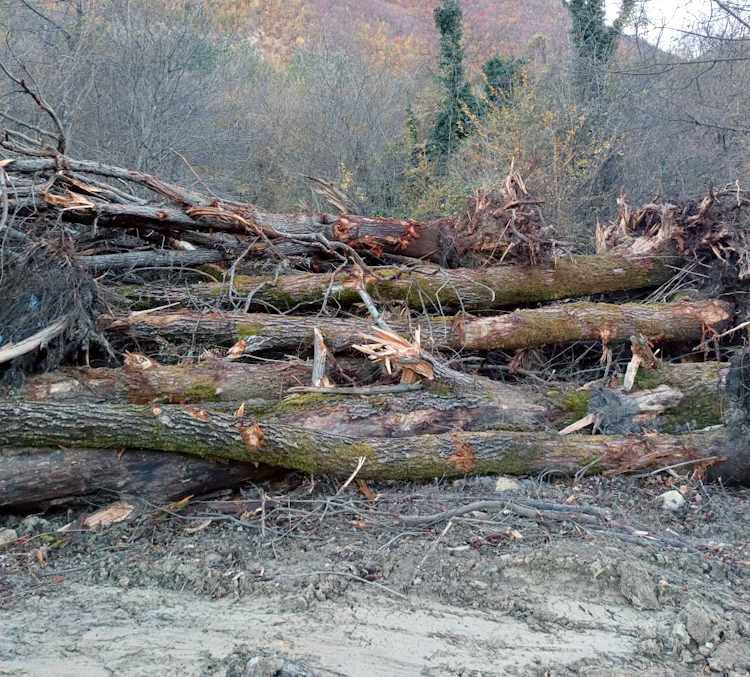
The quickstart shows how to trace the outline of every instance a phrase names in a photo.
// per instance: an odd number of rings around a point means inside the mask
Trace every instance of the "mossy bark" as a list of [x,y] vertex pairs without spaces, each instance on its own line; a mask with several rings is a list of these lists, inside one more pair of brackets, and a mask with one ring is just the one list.
[[684,397],[680,404],[665,411],[658,418],[658,426],[661,431],[678,433],[692,430],[696,430],[724,422],[729,400],[726,388],[726,380],[729,370],[729,364],[721,362],[698,362],[698,363],[664,364],[653,370],[640,368],[634,385],[638,389],[648,389],[666,385],[679,390]]
[[655,434],[621,437],[599,436],[560,436],[555,433],[501,432],[459,432],[398,438],[356,438],[303,429],[295,426],[251,420],[183,406],[101,405],[95,408],[84,405],[1,402],[0,413],[4,424],[0,432],[0,446],[58,446],[117,449],[131,447],[185,453],[206,458],[217,457],[236,461],[265,463],[306,472],[347,476],[362,457],[366,460],[358,476],[376,479],[422,479],[478,473],[535,474],[546,470],[571,475],[586,467],[594,471],[623,471],[703,459],[717,455],[731,457],[735,451],[725,444],[727,438],[724,429],[676,436]]
[[[488,309],[657,286],[670,278],[674,273],[666,260],[657,258],[647,259],[631,258],[615,255],[563,257],[551,265],[535,267],[512,265],[474,269],[444,269],[426,266],[417,270],[404,270],[386,267],[371,268],[372,275],[365,280],[366,289],[375,301],[382,304],[394,301],[404,302],[414,309],[439,312],[445,309]],[[306,304],[319,305],[326,296],[344,306],[361,301],[355,287],[359,281],[351,273],[334,274],[298,273],[282,276],[234,276],[233,292],[242,297],[252,294],[252,305],[257,308],[271,307],[286,309]],[[120,289],[121,293],[139,308],[190,299],[199,299],[216,302],[228,299],[228,284],[194,284],[189,289],[150,285]]]
[[[652,370],[641,368],[636,379],[634,392],[627,394],[620,394],[622,398],[632,398],[634,404],[633,408],[637,409],[640,394],[652,392],[662,386],[667,386],[681,394],[679,401],[668,405],[663,409],[640,413],[638,426],[645,430],[656,430],[667,433],[680,433],[698,430],[724,422],[728,399],[725,387],[725,382],[729,367],[728,363],[716,362],[663,364]],[[578,420],[590,413],[598,413],[591,405],[592,389],[566,389],[562,383],[559,387],[551,388],[545,392],[550,408],[555,411],[556,427],[561,428]]]
[[[313,393],[285,396],[288,387],[309,383],[311,367],[303,362],[245,364],[212,359],[193,365],[155,366],[145,369],[64,368],[51,373],[30,378],[14,395],[30,401],[136,403],[234,403],[245,402],[248,413],[309,428],[358,437],[403,435],[446,432],[452,430],[517,430],[560,429],[591,413],[591,390],[572,389],[564,383],[545,392],[519,384],[510,385],[491,381],[492,388],[460,393],[441,383],[427,383],[425,392],[357,396]],[[669,404],[661,411],[640,412],[640,428],[665,432],[684,432],[722,423],[726,402],[724,384],[728,364],[708,362],[664,365],[653,371],[642,369],[636,382],[636,392],[619,396],[632,399],[634,411],[638,411],[639,391],[651,392],[660,386],[669,386],[683,395],[677,404]],[[372,365],[363,360],[348,359],[339,364],[361,382],[373,376]]]

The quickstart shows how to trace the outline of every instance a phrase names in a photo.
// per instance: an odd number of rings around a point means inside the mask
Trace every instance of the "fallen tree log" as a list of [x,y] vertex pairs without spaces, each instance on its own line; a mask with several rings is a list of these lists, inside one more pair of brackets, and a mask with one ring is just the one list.
[[[560,397],[558,406],[532,390],[495,382],[482,394],[453,394],[445,387],[405,393],[352,396],[326,392],[297,394],[281,399],[287,387],[309,381],[311,367],[303,363],[250,365],[214,360],[199,365],[151,366],[149,359],[141,359],[122,369],[64,369],[29,379],[16,394],[25,401],[50,402],[170,403],[206,405],[219,402],[231,402],[236,409],[242,403],[247,414],[315,430],[359,437],[389,437],[444,432],[455,429],[480,430],[503,428],[518,430],[534,430],[551,424],[565,415],[567,399]],[[370,371],[374,366],[363,359],[357,363],[360,376]],[[571,407],[568,417],[576,415]]]
[[356,318],[340,318],[305,316],[292,316],[276,314],[216,313],[204,314],[188,311],[128,315],[123,317],[101,317],[97,325],[115,345],[138,346],[153,344],[165,340],[179,344],[195,344],[219,346],[238,346],[238,353],[250,354],[262,351],[275,351],[306,350],[312,345],[314,328],[319,328],[331,350],[340,351],[350,347],[358,340],[358,334],[367,331],[371,325],[368,321]]
[[[142,356],[128,355],[124,368],[66,368],[30,378],[13,395],[29,401],[189,404],[248,401],[247,413],[291,422],[297,416],[302,427],[358,437],[437,433],[453,430],[488,430],[492,429],[535,430],[544,427],[562,428],[592,413],[613,418],[614,412],[597,411],[597,390],[574,389],[564,384],[550,385],[545,392],[524,386],[493,382],[494,388],[478,394],[456,394],[440,384],[418,393],[350,397],[327,392],[292,396],[278,403],[289,387],[310,383],[311,365],[301,362],[245,364],[211,358],[196,364],[160,365]],[[707,362],[664,365],[655,370],[640,369],[634,393],[610,392],[619,406],[621,425],[629,421],[633,429],[684,432],[722,423],[726,404],[724,385],[728,368],[726,363]],[[373,365],[363,360],[347,360],[339,366],[359,382],[368,382],[374,373]],[[612,399],[605,406],[612,409]]]
[[664,363],[653,369],[641,368],[635,380],[635,388],[642,390],[649,390],[665,385],[682,393],[683,398],[679,405],[660,413],[657,429],[669,432],[676,433],[699,429],[725,422],[727,409],[731,395],[726,391],[727,379],[730,367],[729,363],[709,361],[709,362]]
[[[26,152],[37,157],[13,157],[6,161],[2,181],[11,183],[7,175],[36,175],[45,172],[62,176],[69,187],[64,194],[51,193],[48,189],[31,192],[16,191],[10,202],[13,210],[49,208],[63,209],[62,216],[84,223],[96,221],[102,225],[126,227],[145,225],[158,229],[183,230],[210,230],[256,236],[259,230],[272,237],[300,238],[321,236],[326,240],[336,240],[354,248],[380,253],[389,251],[419,258],[430,256],[439,261],[445,258],[444,223],[421,224],[401,219],[371,218],[346,214],[342,216],[264,213],[251,204],[223,202],[141,172],[93,161],[80,160],[61,154],[50,157],[38,157],[46,154],[44,150]],[[149,204],[135,196],[87,184],[85,175],[99,176],[135,183],[150,190],[173,203],[167,206]]]
[[600,341],[605,344],[624,341],[634,335],[642,335],[659,342],[700,340],[708,330],[720,330],[726,327],[732,316],[732,304],[714,300],[692,302],[687,301],[665,304],[612,304],[579,302],[529,310],[519,310],[509,314],[469,320],[456,328],[453,338],[454,346],[474,350],[488,350],[495,349],[512,350],[577,341]]
[[112,449],[68,449],[0,448],[0,510],[20,511],[47,507],[68,499],[75,499],[102,492],[130,495],[159,504],[194,494],[204,494],[216,490],[238,487],[251,481],[260,481],[278,473],[278,469],[246,463],[231,463],[163,452],[128,450],[122,453]]
[[[262,235],[265,244],[272,248],[271,240],[303,243],[329,252],[355,249],[380,257],[385,253],[397,254],[452,266],[514,260],[535,265],[553,260],[561,249],[539,211],[540,202],[529,196],[520,175],[510,174],[498,192],[477,194],[457,216],[424,223],[396,218],[368,217],[346,213],[336,216],[325,214],[275,214],[262,212],[255,205],[224,200],[201,194],[142,172],[52,153],[46,148],[35,149],[4,144],[6,148],[21,157],[7,157],[1,179],[8,187],[10,208],[15,213],[51,210],[67,221],[125,228],[148,227],[162,232],[215,231],[255,237]],[[150,201],[87,176],[130,182],[156,193],[159,202]],[[56,178],[48,183],[33,184],[45,174]],[[338,210],[350,211],[348,206],[333,201]]]
[[[405,336],[420,326],[423,344],[430,349],[510,350],[577,341],[600,341],[606,344],[625,341],[634,335],[643,335],[656,342],[698,341],[710,330],[722,330],[731,318],[731,305],[723,301],[707,300],[703,301],[684,301],[668,304],[632,304],[574,303],[528,310],[519,310],[508,314],[477,319],[444,317],[420,318],[411,326],[403,322],[390,322],[392,329]],[[115,343],[172,341],[179,343],[233,346],[239,344],[238,353],[307,349],[312,345],[314,328],[318,327],[332,351],[341,351],[360,341],[371,325],[368,321],[356,318],[340,318],[270,314],[220,313],[203,314],[187,311],[100,318],[99,328]]]
[[77,262],[83,267],[94,272],[150,267],[178,268],[219,262],[229,259],[229,255],[218,250],[174,251],[165,250],[153,251],[145,250],[114,254],[83,256],[77,257]]
[[[363,282],[360,277],[344,272],[335,275],[315,273],[297,273],[281,276],[234,276],[232,284],[233,297],[251,297],[253,306],[271,307],[285,310],[302,305],[320,305],[325,297],[342,305],[361,302],[356,288],[362,283],[372,298],[380,304],[396,301],[404,302],[414,309],[440,312],[444,309],[488,309],[658,286],[671,278],[674,273],[668,260],[661,258],[629,258],[617,255],[565,257],[559,259],[552,265],[535,267],[512,265],[474,269],[444,269],[428,266],[413,270],[385,267],[373,267]],[[118,287],[117,291],[139,307],[145,308],[166,303],[199,300],[215,303],[227,298],[230,291],[227,284],[220,283],[192,284],[190,288],[149,285]]]
[[288,388],[310,382],[311,365],[298,361],[245,364],[217,359],[207,359],[196,364],[162,365],[142,356],[128,354],[123,368],[66,368],[27,379],[16,394],[21,398],[36,401],[78,401],[147,403],[155,401],[172,403],[211,402],[240,402],[244,400],[258,399],[279,400]]
[[726,387],[730,364],[721,362],[662,364],[655,369],[642,368],[636,378],[633,392],[624,392],[621,378],[617,387],[605,388],[600,386],[571,389],[561,385],[552,387],[544,393],[557,430],[591,415],[595,417],[597,429],[601,432],[619,434],[644,431],[657,431],[669,433],[686,433],[725,423],[730,397]]
[[358,477],[377,479],[422,479],[459,476],[472,473],[534,474],[548,470],[571,476],[584,468],[594,472],[625,472],[681,463],[715,465],[714,471],[728,481],[750,480],[750,455],[745,445],[731,444],[725,428],[676,436],[656,434],[620,437],[498,431],[484,432],[459,432],[398,438],[355,438],[304,429],[175,405],[101,405],[95,409],[84,405],[1,402],[0,413],[4,424],[0,432],[0,446],[45,447],[60,445],[93,448],[144,448],[273,465],[310,473],[348,476],[363,458]]

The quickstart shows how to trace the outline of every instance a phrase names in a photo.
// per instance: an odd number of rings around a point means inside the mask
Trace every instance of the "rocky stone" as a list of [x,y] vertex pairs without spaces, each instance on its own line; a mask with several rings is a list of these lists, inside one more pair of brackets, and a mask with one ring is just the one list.
[[702,645],[712,639],[716,625],[716,620],[709,613],[705,607],[695,602],[691,601],[686,607],[683,615],[686,628],[689,635],[698,645]]
[[12,543],[18,539],[18,533],[13,529],[2,529],[0,532],[0,547],[8,545]]
[[674,624],[672,629],[671,638],[673,650],[675,653],[679,652],[686,647],[690,645],[691,639],[686,627],[683,622],[679,621]]
[[279,656],[256,656],[248,661],[242,677],[316,677],[315,673],[303,666]]
[[750,669],[750,643],[745,639],[733,639],[722,643],[715,650],[708,660],[709,667],[715,672],[726,673],[733,671],[738,671],[742,674],[746,674]]
[[515,478],[507,476],[499,476],[495,478],[495,484],[494,488],[496,492],[519,492],[522,488],[520,481]]
[[206,562],[207,566],[214,568],[220,566],[222,563],[222,557],[217,553],[210,553],[206,558]]
[[29,534],[42,532],[49,529],[49,521],[37,516],[31,515],[24,518],[21,522],[19,526],[22,534]]
[[495,478],[492,476],[474,476],[470,477],[462,478],[453,481],[452,486],[457,489],[462,490],[493,490],[495,486]]
[[622,562],[617,569],[620,576],[620,592],[635,608],[642,609],[659,609],[659,604],[654,583],[649,574],[644,568],[632,562]]
[[675,512],[680,510],[685,506],[686,502],[684,497],[678,490],[671,490],[662,494],[658,497],[662,507],[665,511]]

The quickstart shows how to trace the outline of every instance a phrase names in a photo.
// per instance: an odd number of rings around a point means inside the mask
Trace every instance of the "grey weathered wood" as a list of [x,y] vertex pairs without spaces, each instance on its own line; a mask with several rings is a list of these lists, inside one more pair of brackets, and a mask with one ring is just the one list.
[[86,269],[96,272],[111,270],[131,269],[141,267],[153,267],[176,268],[220,262],[228,259],[232,256],[218,250],[174,251],[165,250],[155,251],[146,250],[114,254],[84,256],[78,257],[77,262]]

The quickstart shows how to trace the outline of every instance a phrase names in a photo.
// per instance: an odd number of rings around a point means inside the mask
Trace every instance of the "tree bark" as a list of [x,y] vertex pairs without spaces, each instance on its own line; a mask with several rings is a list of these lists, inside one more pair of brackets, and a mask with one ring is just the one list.
[[160,365],[150,360],[126,359],[125,366],[117,369],[97,368],[66,368],[27,379],[16,395],[32,401],[53,401],[145,403],[156,401],[171,403],[214,402],[238,402],[255,399],[274,400],[281,398],[289,387],[309,384],[311,366],[301,361],[278,363],[245,364],[211,358],[195,364],[173,365]]
[[[444,269],[428,266],[414,270],[383,267],[370,268],[373,275],[364,280],[365,289],[375,301],[382,304],[401,300],[414,309],[440,312],[444,309],[487,309],[657,286],[671,278],[674,272],[665,259],[631,259],[617,255],[561,258],[554,265],[536,267],[512,265],[472,269]],[[286,310],[304,304],[319,305],[326,297],[344,306],[361,302],[357,289],[359,279],[350,273],[334,274],[298,273],[282,276],[234,276],[232,292],[243,298],[251,295],[253,307],[272,307]],[[118,288],[121,293],[141,307],[194,299],[216,302],[228,299],[229,290],[227,284],[193,284],[189,290],[158,285]]]
[[[478,473],[533,474],[548,470],[571,476],[583,468],[593,471],[618,472],[683,463],[706,463],[715,461],[717,456],[728,458],[734,475],[726,480],[747,481],[750,477],[747,464],[730,463],[740,455],[747,460],[746,450],[727,444],[727,432],[722,429],[676,436],[656,434],[621,437],[603,436],[561,436],[557,434],[500,431],[482,432],[459,432],[398,438],[354,438],[269,422],[261,422],[177,405],[101,405],[95,409],[85,405],[2,402],[0,412],[4,424],[0,432],[0,446],[66,446],[115,449],[133,447],[268,464],[305,472],[349,476],[361,457],[366,459],[358,477],[374,479],[427,479]],[[723,463],[717,463],[716,472],[721,472]]]
[[510,314],[465,321],[462,328],[458,326],[453,338],[454,346],[474,350],[515,350],[545,345],[579,341],[621,342],[634,335],[642,335],[659,342],[688,341],[700,340],[707,330],[722,330],[732,317],[732,304],[714,300],[693,302],[685,301],[668,304],[611,304],[579,302],[529,310],[518,310]]
[[112,449],[68,449],[0,448],[0,510],[21,511],[38,508],[103,491],[134,496],[160,504],[190,495],[197,495],[240,486],[248,482],[266,479],[279,471],[266,466],[257,466],[251,463],[229,463],[164,452],[129,450],[122,453]]
[[109,270],[131,269],[139,267],[153,267],[176,268],[220,262],[229,259],[229,255],[217,250],[176,251],[162,250],[160,251],[136,251],[124,253],[87,256],[78,257],[77,262],[83,267],[94,272],[99,272]]
[[[545,392],[524,386],[493,382],[493,388],[477,394],[450,392],[438,385],[423,392],[352,397],[325,393],[296,395],[276,404],[289,387],[310,383],[311,365],[301,362],[245,364],[216,359],[193,364],[162,366],[148,360],[140,361],[130,358],[122,369],[66,368],[27,379],[15,395],[25,400],[42,402],[175,403],[248,402],[247,412],[313,429],[357,437],[410,435],[447,432],[451,430],[535,430],[545,427],[562,428],[597,410],[591,406],[592,390],[573,389],[563,384],[550,384]],[[642,368],[636,381],[637,391],[617,394],[622,409],[629,412],[633,427],[671,432],[684,432],[722,423],[726,406],[725,379],[729,364],[708,362],[664,365],[653,372]],[[360,382],[369,381],[375,369],[366,360],[346,360],[342,368]]]
[[[314,327],[320,328],[329,349],[340,352],[361,340],[359,333],[368,331],[371,325],[368,321],[356,318],[339,318],[307,316],[292,316],[276,314],[216,313],[203,314],[189,311],[179,311],[117,317],[101,317],[98,325],[115,345],[136,346],[158,344],[161,340],[191,345],[233,346],[241,341],[244,354],[250,354],[262,351],[283,351],[308,350],[312,345]],[[447,339],[447,323],[443,323],[446,327],[441,334]],[[436,332],[440,323],[436,323]]]
[[[475,261],[479,263],[520,254],[519,260],[536,262],[549,259],[554,253],[555,244],[537,208],[538,201],[529,198],[521,182],[510,180],[499,195],[482,195],[471,201],[464,213],[457,216],[424,223],[394,218],[320,214],[275,214],[261,212],[252,204],[218,200],[138,171],[59,155],[47,158],[46,151],[17,149],[20,154],[38,157],[8,157],[4,174],[17,178],[23,175],[54,174],[71,188],[64,194],[33,189],[29,184],[17,189],[8,203],[13,211],[51,209],[67,220],[129,228],[144,226],[160,230],[221,232],[257,236],[259,231],[272,240],[290,240],[326,246],[326,241],[333,241],[379,256],[385,252],[434,261],[442,265]],[[133,183],[157,193],[159,204],[154,204],[110,186],[87,184],[89,174]],[[645,246],[632,246],[631,250],[654,251],[668,245],[662,238],[644,237]]]
[[[731,305],[722,301],[708,300],[694,302],[683,301],[670,304],[626,304],[574,303],[529,310],[520,310],[504,315],[476,319],[443,317],[421,318],[411,326],[401,322],[391,322],[392,329],[405,336],[410,335],[415,327],[421,327],[422,345],[427,349],[510,350],[577,341],[623,342],[633,335],[641,334],[657,342],[698,341],[707,330],[721,330],[731,318]],[[181,311],[101,319],[100,326],[114,342],[157,342],[161,339],[187,344],[234,345],[242,341],[243,352],[306,350],[312,345],[314,328],[319,327],[330,350],[341,351],[362,340],[360,335],[370,330],[371,323],[363,319],[263,314],[225,313],[202,314],[188,311]]]
[[683,397],[679,404],[657,415],[657,429],[667,432],[679,433],[689,430],[697,430],[725,422],[730,396],[725,388],[730,367],[729,363],[708,361],[691,363],[661,364],[657,369],[651,370],[641,367],[635,381],[635,388],[646,390],[666,385],[682,393]]

